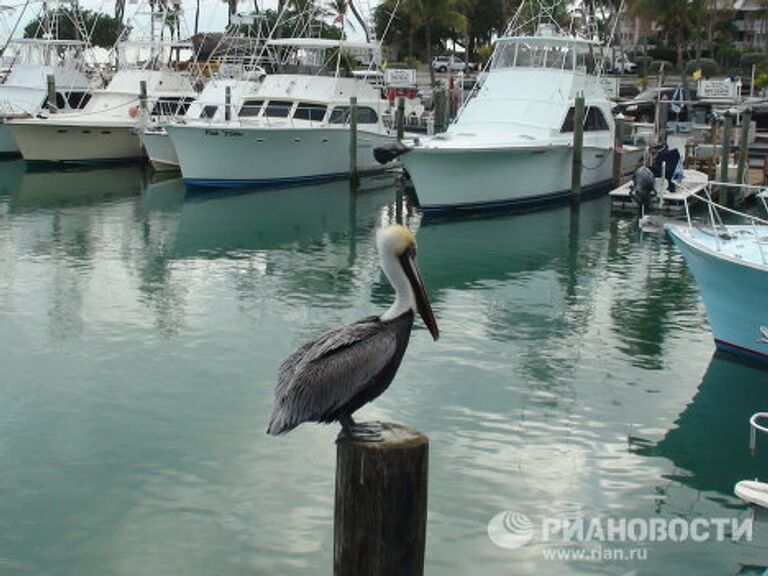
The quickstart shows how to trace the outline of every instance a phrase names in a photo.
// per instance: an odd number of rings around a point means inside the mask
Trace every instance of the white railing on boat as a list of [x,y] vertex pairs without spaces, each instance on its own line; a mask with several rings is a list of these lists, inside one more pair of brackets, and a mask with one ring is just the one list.
[[[765,199],[768,195],[768,188],[764,187],[716,181],[709,181],[703,191],[704,196],[696,194],[696,198],[707,204],[709,221],[714,233],[716,247],[719,253],[723,248],[722,238],[727,238],[729,234],[728,228],[721,217],[721,213],[733,215],[748,221],[763,265],[768,264],[768,259],[759,234],[758,226],[768,226],[768,220],[754,215],[739,211],[716,202],[712,198],[712,187],[717,187],[721,190],[725,187],[734,187],[743,193],[755,193],[761,200],[768,215],[768,203]],[[693,227],[695,223],[692,219],[688,202],[686,200],[685,207],[688,226]]]
[[768,420],[768,412],[758,412],[753,414],[749,421],[750,427],[750,451],[754,454],[756,450],[757,432],[759,431],[764,433],[768,433],[768,425],[764,425],[759,422],[762,418]]

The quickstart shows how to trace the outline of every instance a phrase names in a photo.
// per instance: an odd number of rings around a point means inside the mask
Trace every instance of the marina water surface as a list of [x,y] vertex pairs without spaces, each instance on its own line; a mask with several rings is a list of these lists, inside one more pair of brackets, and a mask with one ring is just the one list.
[[[377,264],[374,229],[401,216],[417,233],[420,263],[443,335],[437,344],[419,323],[393,387],[359,416],[404,422],[431,436],[427,572],[432,575],[587,574],[733,574],[768,561],[768,524],[756,524],[752,541],[644,542],[645,560],[545,559],[552,543],[534,542],[514,549],[498,547],[488,537],[489,520],[504,510],[522,514],[534,524],[565,515],[587,518],[749,518],[750,511],[731,493],[736,480],[768,476],[768,445],[752,459],[748,449],[748,417],[768,407],[767,373],[715,355],[699,293],[681,257],[662,234],[641,236],[633,220],[612,218],[606,198],[585,203],[576,215],[566,208],[516,216],[430,222],[407,204],[398,207],[392,182],[378,182],[353,196],[346,182],[274,191],[187,197],[180,179],[155,179],[137,165],[85,171],[29,172],[20,161],[0,163],[0,462],[0,574],[91,575],[330,574],[331,567],[336,426],[304,425],[283,439],[265,435],[278,365],[299,344],[331,327],[385,310],[393,295]],[[611,548],[637,548],[627,541]]]

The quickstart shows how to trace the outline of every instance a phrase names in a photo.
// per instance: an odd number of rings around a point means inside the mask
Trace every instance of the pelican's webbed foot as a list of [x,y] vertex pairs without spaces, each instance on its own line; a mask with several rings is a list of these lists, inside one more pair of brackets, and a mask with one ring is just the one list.
[[343,429],[340,434],[349,439],[356,442],[370,443],[374,443],[383,441],[383,437],[382,433],[384,428],[382,423],[378,421],[356,423],[350,416],[346,415],[338,419]]

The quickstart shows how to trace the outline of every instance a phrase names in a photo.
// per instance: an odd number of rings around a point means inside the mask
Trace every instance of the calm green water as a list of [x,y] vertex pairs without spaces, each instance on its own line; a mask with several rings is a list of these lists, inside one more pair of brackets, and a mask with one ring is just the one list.
[[[303,426],[281,440],[265,436],[277,366],[296,346],[325,329],[385,309],[392,293],[378,268],[373,237],[376,226],[396,219],[395,194],[387,186],[351,197],[344,183],[293,190],[187,199],[179,180],[154,181],[137,166],[88,171],[26,173],[21,162],[0,163],[0,574],[91,575],[330,574],[332,553],[332,509],[336,427]],[[742,564],[768,564],[768,524],[756,526],[753,542],[649,543],[646,561],[564,562],[543,559],[541,543],[514,550],[495,547],[485,533],[489,519],[505,509],[524,513],[534,521],[563,514],[591,517],[748,517],[731,488],[738,479],[768,476],[768,445],[754,460],[749,456],[747,419],[753,411],[768,409],[768,373],[716,357],[697,289],[680,256],[662,235],[640,237],[632,221],[612,219],[606,200],[585,203],[577,219],[567,209],[485,220],[420,224],[420,260],[442,333],[434,344],[420,323],[395,383],[360,417],[397,420],[420,428],[432,437],[427,567],[429,575],[592,574],[737,574]],[[417,228],[420,215],[405,207],[406,222]]]

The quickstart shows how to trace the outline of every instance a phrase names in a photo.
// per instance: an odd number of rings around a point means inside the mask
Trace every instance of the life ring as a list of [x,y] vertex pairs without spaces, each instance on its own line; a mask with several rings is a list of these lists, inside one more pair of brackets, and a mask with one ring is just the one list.
[[129,108],[128,113],[131,118],[137,118],[139,114],[139,110],[138,107],[134,106],[134,107]]

